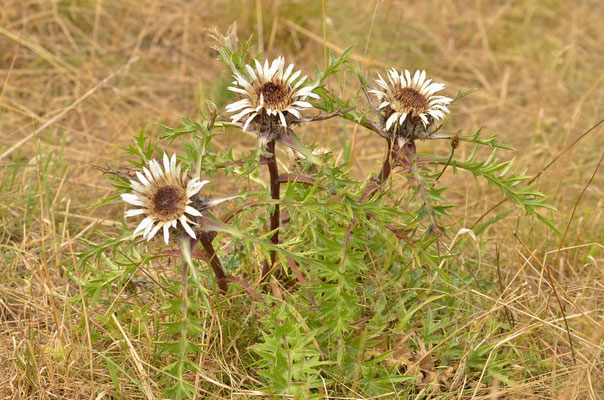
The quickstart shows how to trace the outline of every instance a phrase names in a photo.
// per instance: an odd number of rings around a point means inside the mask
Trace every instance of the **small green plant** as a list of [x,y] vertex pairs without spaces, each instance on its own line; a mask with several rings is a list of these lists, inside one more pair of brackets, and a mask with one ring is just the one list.
[[[451,205],[446,198],[447,188],[438,183],[444,173],[465,171],[495,187],[527,213],[551,225],[543,211],[550,209],[543,195],[527,184],[528,175],[513,171],[513,161],[497,161],[497,150],[510,149],[492,137],[441,132],[441,125],[454,103],[470,92],[460,93],[453,99],[436,94],[445,87],[428,79],[424,71],[387,71],[386,80],[380,74],[374,83],[347,59],[352,47],[336,58],[332,53],[325,69],[316,68],[314,80],[302,75],[280,57],[271,63],[251,53],[251,41],[239,45],[234,28],[225,35],[212,31],[219,56],[235,79],[230,89],[241,98],[226,106],[227,118],[209,101],[209,113],[200,112],[198,121],[184,119],[182,128],[163,127],[163,134],[156,138],[143,129],[125,151],[131,169],[104,168],[119,193],[101,204],[121,198],[135,207],[124,215],[129,218],[142,218],[134,232],[123,222],[120,237],[103,236],[78,258],[79,275],[72,274],[87,295],[73,300],[116,304],[109,312],[135,329],[138,320],[150,321],[157,331],[135,333],[153,338],[148,360],[166,398],[182,399],[207,393],[226,396],[233,382],[227,374],[200,381],[196,378],[204,372],[198,360],[218,349],[213,341],[204,340],[218,317],[226,349],[238,349],[236,363],[253,377],[237,387],[273,395],[292,395],[296,398],[321,398],[325,396],[388,396],[414,399],[420,391],[436,393],[441,385],[457,386],[465,377],[485,382],[495,379],[511,385],[517,377],[510,366],[518,362],[516,353],[497,340],[509,326],[495,313],[482,311],[483,298],[479,295],[492,285],[479,259],[452,230]],[[329,150],[320,150],[317,144],[303,144],[294,131],[327,118],[343,118],[378,134],[386,141],[382,168],[361,180],[355,179],[349,158],[338,162]],[[242,154],[216,147],[212,139],[228,128],[258,133],[258,146]],[[146,298],[156,312],[133,312],[126,302],[115,302],[137,279],[152,287],[154,295]],[[347,68],[360,81],[359,97],[343,100],[326,83]],[[449,140],[451,149],[447,157],[417,153],[419,140]],[[211,183],[229,179],[239,184],[238,192],[209,196]],[[165,265],[176,259],[183,261],[163,270],[159,281],[147,272],[152,266]],[[467,142],[475,148],[465,160],[459,160],[454,150]],[[179,140],[185,150],[179,155],[168,156],[168,146]],[[279,162],[279,146],[293,149],[293,158]],[[132,391],[145,390],[145,381],[134,378]],[[479,158],[481,146],[493,151],[484,161]],[[104,322],[117,332],[118,326],[104,315]],[[495,217],[479,227],[480,231],[499,220]],[[112,374],[137,375],[111,367]],[[404,181],[407,185],[391,185],[392,180]],[[106,268],[94,268],[93,258]],[[157,233],[165,241],[153,240]]]

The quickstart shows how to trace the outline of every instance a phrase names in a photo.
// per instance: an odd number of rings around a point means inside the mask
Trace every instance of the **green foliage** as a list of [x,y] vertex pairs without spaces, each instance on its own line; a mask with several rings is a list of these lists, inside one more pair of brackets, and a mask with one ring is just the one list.
[[[513,172],[514,159],[499,162],[496,157],[497,149],[493,150],[490,155],[486,160],[479,160],[477,155],[479,144],[476,144],[472,152],[465,161],[452,160],[450,163],[454,170],[463,169],[472,173],[475,177],[484,179],[491,185],[497,188],[501,189],[506,198],[510,199],[520,207],[528,214],[537,218],[552,228],[556,229],[551,220],[536,211],[543,209],[555,211],[554,207],[545,202],[545,195],[534,189],[531,183],[522,185],[527,181],[530,181],[532,177],[522,172]],[[489,142],[489,147],[494,142]]]
[[346,66],[350,65],[348,58],[356,45],[357,44],[353,44],[343,51],[339,57],[336,57],[330,49],[329,56],[327,66],[323,72],[316,64],[315,69],[316,81],[315,85],[319,85],[324,83],[327,78],[339,71],[342,66]]
[[[168,263],[179,252],[161,253],[158,244],[133,240],[124,224],[120,237],[101,235],[101,243],[87,243],[91,249],[80,254],[76,269],[68,273],[83,289],[84,296],[73,298],[90,306],[102,302],[113,305],[110,310],[135,329],[137,319],[156,325],[150,359],[166,398],[181,399],[206,391],[222,397],[231,383],[228,375],[212,377],[199,386],[195,375],[203,372],[196,361],[204,354],[219,351],[216,343],[208,338],[208,318],[218,318],[227,347],[244,353],[237,362],[255,378],[245,383],[247,389],[261,390],[270,395],[292,395],[297,398],[320,398],[324,396],[394,396],[416,398],[418,385],[437,387],[448,369],[460,370],[471,379],[498,380],[506,384],[514,383],[516,354],[497,342],[509,327],[488,310],[491,305],[480,294],[491,286],[492,275],[466,246],[451,250],[444,242],[450,234],[452,204],[447,201],[447,187],[439,185],[443,164],[449,173],[464,169],[495,187],[528,214],[550,223],[538,210],[551,208],[528,182],[530,176],[513,171],[513,161],[497,161],[496,150],[510,147],[477,133],[460,141],[473,143],[475,147],[467,159],[415,159],[400,171],[410,184],[400,189],[376,184],[371,175],[360,181],[351,178],[349,163],[337,163],[329,152],[314,164],[308,159],[283,161],[287,173],[305,178],[281,183],[280,200],[271,199],[263,172],[262,151],[254,149],[242,154],[216,147],[212,139],[230,125],[200,112],[200,122],[184,118],[182,128],[163,127],[163,134],[156,141],[145,128],[125,150],[131,164],[139,169],[176,140],[185,148],[179,159],[194,174],[212,180],[232,179],[240,189],[219,195],[233,196],[229,210],[220,214],[217,209],[207,213],[203,230],[217,234],[213,242],[227,274],[235,276],[225,297],[215,294],[215,278],[203,259],[191,260],[186,280],[181,282],[183,263],[177,262],[163,272],[161,281],[152,280],[145,271],[153,265]],[[153,288],[145,300],[152,303],[158,314],[134,313],[118,300],[137,279]],[[238,47],[217,46],[221,58],[233,70],[249,59],[249,42]],[[326,111],[348,108],[358,101],[340,98],[325,86],[316,90],[322,97],[314,106]],[[279,228],[280,243],[271,242],[267,219],[277,202],[288,217]],[[316,70],[319,85],[346,65],[352,46],[338,58],[331,55],[326,71]],[[272,275],[274,292],[256,284],[261,280],[259,263],[274,256],[276,261]],[[116,382],[116,375],[136,373],[118,367],[108,358],[109,380]],[[342,117],[362,125],[368,113],[358,108]],[[119,193],[128,189],[128,179],[118,174],[110,175]],[[504,212],[488,220],[476,233],[508,216]],[[480,146],[493,150],[485,160],[478,158]]]

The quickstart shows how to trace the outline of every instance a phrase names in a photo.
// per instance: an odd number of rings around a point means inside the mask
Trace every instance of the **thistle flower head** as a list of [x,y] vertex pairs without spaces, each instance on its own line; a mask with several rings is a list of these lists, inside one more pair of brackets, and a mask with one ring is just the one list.
[[449,111],[447,105],[451,103],[452,99],[435,94],[445,88],[445,84],[432,82],[432,79],[426,79],[426,72],[417,70],[412,77],[408,70],[398,72],[393,68],[387,72],[388,82],[379,74],[375,81],[379,87],[370,91],[380,102],[378,109],[381,121],[389,134],[410,139],[421,138],[423,134],[429,131],[431,125],[444,118]]
[[270,64],[266,59],[263,67],[259,61],[255,60],[255,69],[250,65],[245,66],[245,74],[235,73],[233,85],[227,89],[241,95],[241,99],[226,106],[226,111],[233,114],[230,118],[233,123],[243,123],[244,132],[250,126],[260,132],[273,131],[277,127],[287,128],[292,121],[301,119],[300,111],[311,108],[311,104],[306,101],[309,97],[317,99],[320,97],[311,91],[316,87],[309,85],[304,85],[308,76],[301,76],[301,71],[293,72],[294,64],[290,64],[286,69],[284,57],[279,57]]
[[181,172],[181,165],[177,164],[175,153],[170,159],[165,152],[163,158],[163,167],[157,160],[150,160],[148,167],[136,172],[137,180],[130,180],[130,186],[134,192],[122,194],[121,198],[126,202],[139,208],[132,209],[125,212],[126,217],[146,215],[134,231],[135,235],[142,233],[144,238],[149,240],[154,237],[159,230],[163,228],[164,241],[168,245],[170,231],[177,231],[181,228],[193,238],[197,238],[190,225],[195,223],[190,220],[189,216],[198,217],[202,215],[197,209],[191,206],[193,196],[197,194],[208,181],[201,181],[197,178],[189,179],[187,171]]

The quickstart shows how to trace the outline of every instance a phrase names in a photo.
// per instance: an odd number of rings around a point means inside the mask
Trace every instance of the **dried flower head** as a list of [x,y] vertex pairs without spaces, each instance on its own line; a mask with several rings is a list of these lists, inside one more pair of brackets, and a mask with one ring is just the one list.
[[126,211],[124,216],[129,217],[140,215],[146,216],[135,229],[134,234],[143,233],[143,237],[149,240],[163,227],[164,242],[168,245],[170,229],[179,230],[178,221],[182,227],[192,238],[197,237],[189,224],[194,224],[187,215],[197,217],[202,215],[197,209],[191,206],[193,196],[197,194],[208,181],[201,181],[197,178],[189,179],[187,172],[181,172],[181,165],[176,163],[176,157],[175,153],[170,159],[165,152],[163,158],[163,169],[159,162],[155,160],[149,161],[149,168],[143,167],[143,173],[136,171],[138,180],[129,180],[134,193],[121,194],[121,198],[126,202],[139,208]]
[[452,99],[434,94],[445,88],[444,84],[434,82],[430,79],[426,80],[425,71],[416,71],[412,77],[408,70],[399,73],[393,68],[387,72],[389,83],[379,74],[375,81],[380,87],[370,91],[380,102],[378,109],[381,121],[384,125],[387,132],[399,138],[405,138],[409,139],[422,138],[429,132],[433,123],[444,118],[449,111],[447,105],[451,103]]
[[263,67],[256,59],[255,64],[256,70],[249,65],[245,66],[247,76],[238,73],[234,73],[235,80],[229,90],[240,94],[244,98],[226,106],[226,111],[235,114],[230,117],[233,123],[243,122],[243,130],[247,129],[250,125],[260,133],[284,129],[293,121],[301,119],[300,111],[311,108],[311,104],[306,101],[308,97],[317,99],[320,97],[311,91],[316,87],[309,85],[304,85],[308,76],[301,76],[301,71],[293,72],[294,64],[290,64],[285,70],[285,61],[283,57],[279,57],[270,64],[266,60]]
[[237,49],[238,45],[237,26],[236,21],[228,27],[225,36],[220,32],[216,26],[208,30],[210,37],[216,41],[219,45],[225,48],[234,53]]

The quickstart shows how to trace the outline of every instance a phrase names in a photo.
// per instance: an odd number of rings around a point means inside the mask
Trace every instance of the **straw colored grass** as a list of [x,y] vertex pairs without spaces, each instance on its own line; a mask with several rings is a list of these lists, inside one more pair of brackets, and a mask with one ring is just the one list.
[[[184,115],[193,118],[209,97],[223,107],[229,97],[224,85],[229,81],[210,46],[204,29],[238,20],[242,38],[254,33],[255,43],[271,57],[282,54],[312,72],[312,61],[322,63],[326,48],[338,51],[357,41],[353,60],[372,70],[386,67],[423,68],[447,85],[450,96],[460,89],[478,88],[477,92],[455,104],[447,129],[471,133],[482,127],[516,148],[517,164],[535,176],[558,154],[565,152],[538,180],[538,189],[547,194],[558,210],[554,218],[565,238],[516,212],[485,232],[483,251],[499,255],[500,297],[491,297],[494,313],[504,305],[518,320],[513,330],[500,342],[513,344],[520,354],[526,345],[543,348],[542,357],[552,363],[550,372],[514,387],[492,386],[490,398],[600,399],[604,397],[604,352],[603,183],[601,172],[595,173],[602,155],[604,124],[574,143],[581,135],[604,118],[604,77],[603,8],[594,1],[352,1],[328,0],[324,16],[320,2],[288,1],[101,1],[3,0],[0,15],[0,399],[103,399],[113,388],[104,384],[110,372],[91,343],[90,333],[107,310],[76,307],[68,300],[82,292],[63,272],[62,266],[75,262],[74,253],[83,248],[79,239],[94,238],[99,227],[109,231],[123,211],[120,203],[92,210],[89,205],[112,194],[110,183],[90,164],[123,166],[117,146],[126,144],[142,127],[158,122],[174,126]],[[462,204],[455,217],[458,228],[469,227],[501,198],[501,194],[463,175],[446,174],[446,183],[454,187],[453,203]],[[107,351],[121,354],[136,370],[146,398],[159,397],[158,385],[148,379],[148,348],[124,326]],[[376,169],[384,151],[380,140],[369,132],[353,127],[355,168],[361,176]],[[208,376],[197,377],[208,382],[217,370],[231,374],[231,386],[244,398],[256,394],[242,389],[255,379],[238,371],[234,354],[220,353],[201,361]],[[341,123],[332,120],[302,135],[305,140],[318,139],[339,149]],[[576,364],[573,360],[559,306],[549,284],[548,269],[554,279],[573,338]],[[256,139],[230,132],[217,141],[240,150],[252,146]],[[420,151],[444,150],[440,144],[420,143]],[[351,91],[352,77],[341,90]],[[463,157],[470,149],[461,147],[458,156]],[[458,398],[453,390],[442,398]]]

